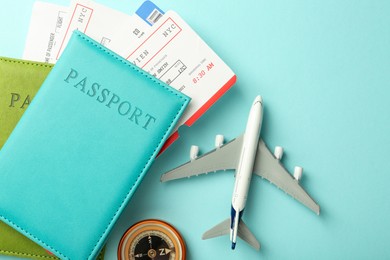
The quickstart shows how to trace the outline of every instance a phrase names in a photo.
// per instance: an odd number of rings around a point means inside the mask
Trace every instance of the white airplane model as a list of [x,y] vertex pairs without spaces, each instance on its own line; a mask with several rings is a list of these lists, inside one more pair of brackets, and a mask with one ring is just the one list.
[[236,178],[232,198],[231,217],[217,225],[205,233],[202,238],[206,239],[228,234],[230,233],[230,239],[232,243],[232,250],[236,245],[237,235],[256,249],[260,250],[260,243],[250,231],[241,218],[244,210],[251,181],[252,173],[268,180],[319,215],[320,207],[316,203],[305,191],[299,184],[302,174],[303,169],[296,166],[292,177],[280,162],[283,154],[283,148],[277,146],[273,155],[269,150],[263,141],[259,139],[262,122],[263,108],[261,96],[257,96],[252,105],[244,134],[223,145],[223,136],[217,134],[216,141],[216,149],[213,150],[199,157],[197,155],[199,150],[197,146],[191,146],[191,161],[184,164],[162,175],[161,180],[162,182],[220,170],[236,169]]

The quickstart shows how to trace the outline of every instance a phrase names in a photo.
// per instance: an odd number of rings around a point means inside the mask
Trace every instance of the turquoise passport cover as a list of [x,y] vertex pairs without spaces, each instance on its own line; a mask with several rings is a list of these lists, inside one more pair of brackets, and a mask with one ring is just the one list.
[[0,152],[0,219],[50,251],[62,259],[91,259],[95,258],[120,214],[131,197],[189,101],[189,98],[157,80],[83,34],[75,31],[60,59],[51,71],[33,100]]

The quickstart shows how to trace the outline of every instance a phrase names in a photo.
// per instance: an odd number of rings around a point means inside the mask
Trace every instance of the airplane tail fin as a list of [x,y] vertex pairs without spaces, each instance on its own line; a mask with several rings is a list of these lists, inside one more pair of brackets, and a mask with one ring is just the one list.
[[261,249],[260,248],[260,244],[258,241],[246,225],[243,221],[242,219],[239,224],[238,231],[238,236],[249,244],[257,250]]
[[203,240],[212,238],[229,234],[230,232],[230,218],[229,218],[225,220],[212,228],[204,233],[202,237]]
[[[202,237],[203,240],[212,238],[220,236],[227,235],[231,232],[231,228],[230,217],[204,233]],[[261,249],[260,248],[260,244],[258,241],[243,221],[242,218],[238,226],[238,231],[237,235],[246,242],[257,250]]]

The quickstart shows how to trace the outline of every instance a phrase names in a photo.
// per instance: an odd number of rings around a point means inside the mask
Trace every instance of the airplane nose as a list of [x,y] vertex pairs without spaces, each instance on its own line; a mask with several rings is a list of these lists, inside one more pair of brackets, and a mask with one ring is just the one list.
[[259,94],[258,97],[257,95],[254,101],[254,104],[258,103],[258,102],[262,104],[263,102],[262,98]]

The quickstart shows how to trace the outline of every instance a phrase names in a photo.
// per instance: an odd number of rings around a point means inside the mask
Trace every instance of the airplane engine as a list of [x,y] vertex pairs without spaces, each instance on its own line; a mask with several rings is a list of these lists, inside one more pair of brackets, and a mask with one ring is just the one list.
[[190,159],[191,161],[196,159],[198,157],[199,151],[199,146],[192,145],[190,151]]
[[283,148],[280,146],[276,146],[274,151],[274,155],[277,160],[281,160],[283,155]]
[[221,147],[224,143],[224,136],[222,135],[216,135],[215,142],[215,148],[217,148]]
[[297,165],[294,169],[294,178],[299,182],[301,180],[303,172],[303,168],[298,166]]

